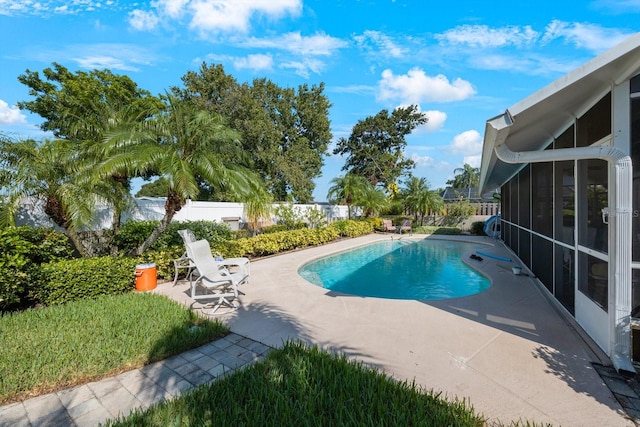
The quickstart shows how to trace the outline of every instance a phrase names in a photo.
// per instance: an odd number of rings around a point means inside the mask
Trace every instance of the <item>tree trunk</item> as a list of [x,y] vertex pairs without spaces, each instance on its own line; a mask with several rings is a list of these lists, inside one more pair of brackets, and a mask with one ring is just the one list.
[[67,235],[71,241],[75,248],[77,250],[81,257],[85,258],[89,256],[79,236],[72,227],[70,227],[65,229]]
[[130,253],[130,255],[139,256],[141,255],[152,246],[167,228],[175,215],[175,213],[179,211],[185,203],[183,199],[173,192],[171,190],[165,203],[165,214],[159,225],[141,245]]

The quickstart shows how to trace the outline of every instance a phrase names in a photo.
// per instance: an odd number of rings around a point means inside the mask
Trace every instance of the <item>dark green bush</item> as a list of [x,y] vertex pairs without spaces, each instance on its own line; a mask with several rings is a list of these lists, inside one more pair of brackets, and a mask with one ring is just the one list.
[[[175,247],[180,247],[184,248],[184,244],[177,231],[183,229],[188,229],[193,232],[197,239],[207,239],[212,245],[235,238],[233,233],[227,224],[210,221],[201,220],[201,221],[171,222],[165,231],[151,247],[152,250],[165,250]],[[129,221],[124,224],[114,239],[120,253],[128,253],[143,243],[146,238],[158,227],[159,221],[146,220],[144,221]]]
[[[140,263],[152,263],[156,264],[157,276],[158,280],[172,280],[175,273],[175,269],[173,260],[182,256],[186,252],[183,244],[181,248],[176,246],[163,250],[157,250],[153,249],[146,252],[140,257],[138,259]],[[187,271],[183,270],[180,272],[183,273]]]
[[482,236],[487,235],[484,231],[484,227],[485,223],[482,221],[476,221],[471,224],[471,226],[470,230],[472,234]]
[[135,278],[135,267],[139,263],[139,259],[122,257],[117,258],[111,257],[96,257],[54,262],[42,265],[42,280],[38,292],[38,299],[46,305],[62,304],[67,302],[90,298],[92,299],[100,296],[121,294],[134,290]]
[[15,229],[18,235],[24,240],[32,244],[30,251],[28,256],[32,262],[39,264],[54,261],[73,258],[73,249],[68,238],[64,233],[56,231],[50,228],[26,226],[15,227]]
[[120,253],[127,253],[140,246],[159,224],[159,221],[148,220],[140,221],[135,221],[131,220],[124,223],[118,232],[114,237],[114,243],[117,247]]
[[37,284],[40,280],[40,265],[47,262],[68,259],[72,256],[73,251],[65,235],[48,228],[38,227],[22,226],[20,227],[8,227],[0,229],[0,311],[7,311],[26,308],[33,305],[37,302],[36,291]]
[[29,288],[38,266],[30,261],[29,254],[33,245],[21,239],[14,230],[8,229],[0,229],[0,311],[5,311],[14,309],[26,304],[26,300]]

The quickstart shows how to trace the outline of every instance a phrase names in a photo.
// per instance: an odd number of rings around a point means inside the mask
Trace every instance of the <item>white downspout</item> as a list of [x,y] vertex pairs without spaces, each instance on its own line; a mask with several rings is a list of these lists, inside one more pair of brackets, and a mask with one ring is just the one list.
[[570,148],[539,151],[513,152],[504,144],[495,146],[495,153],[502,162],[514,164],[574,160],[601,159],[613,163],[615,167],[615,194],[614,209],[610,210],[609,215],[615,225],[612,248],[610,248],[610,260],[614,260],[613,271],[608,277],[613,279],[615,301],[612,322],[614,336],[612,350],[612,363],[617,370],[625,370],[631,372],[635,372],[631,359],[631,338],[630,319],[632,292],[631,270],[632,252],[632,162],[630,157],[618,148],[605,146]]

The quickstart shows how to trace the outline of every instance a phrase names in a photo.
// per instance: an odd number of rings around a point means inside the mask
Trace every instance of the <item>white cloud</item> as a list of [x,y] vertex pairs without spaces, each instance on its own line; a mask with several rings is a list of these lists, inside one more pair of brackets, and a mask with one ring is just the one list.
[[588,23],[570,23],[558,20],[554,20],[547,26],[542,42],[547,43],[555,39],[562,38],[580,48],[587,49],[594,52],[601,52],[621,42],[632,34],[631,32],[626,33],[617,29],[611,29]]
[[183,16],[185,12],[185,8],[190,1],[191,0],[155,0],[157,1],[152,1],[151,5],[158,10],[158,12],[169,17],[173,19],[177,19]]
[[438,34],[434,37],[441,42],[456,45],[467,45],[473,47],[492,48],[496,47],[529,45],[535,42],[539,38],[539,33],[535,31],[529,26],[520,27],[514,26],[510,26],[499,28],[491,28],[485,25],[465,25],[456,27],[441,34]]
[[378,83],[378,92],[377,99],[380,101],[395,100],[399,100],[401,104],[419,104],[424,101],[439,102],[447,102],[464,100],[474,95],[476,91],[468,81],[458,78],[451,82],[444,75],[440,74],[434,77],[426,75],[424,71],[416,67],[404,75],[395,75],[391,70],[387,69],[382,72],[382,78]]
[[435,110],[430,110],[424,112],[428,118],[428,122],[423,126],[427,131],[432,132],[439,130],[443,127],[445,122],[447,118],[447,114],[441,111]]
[[123,6],[123,2],[91,0],[76,0],[72,1],[66,0],[43,0],[39,1],[35,0],[0,0],[0,15],[15,16],[21,15],[50,16],[54,14],[67,15],[73,15],[88,12],[123,9],[129,5],[125,1]]
[[376,53],[380,53],[386,57],[397,58],[401,58],[407,53],[407,49],[402,47],[397,44],[388,36],[378,31],[367,30],[361,36],[355,36],[354,38],[359,47],[365,50],[371,51],[375,48]]
[[10,107],[5,101],[0,99],[0,125],[14,125],[23,124],[27,123],[26,117],[20,110],[17,106]]
[[302,7],[301,0],[255,0],[251,1],[223,0],[191,0],[187,6],[192,15],[190,27],[203,32],[239,32],[246,33],[250,26],[250,20],[255,15],[263,15],[273,19],[289,14],[295,16],[301,13]]
[[468,164],[473,167],[477,168],[481,166],[481,155],[474,155],[472,156],[464,156],[463,160],[464,164]]
[[292,32],[277,37],[269,38],[250,38],[240,44],[242,47],[255,48],[271,48],[284,50],[298,54],[309,55],[324,56],[331,55],[334,50],[346,47],[347,43],[340,39],[329,36],[321,33],[311,36],[306,37],[297,32]]
[[482,143],[483,143],[481,135],[475,130],[468,130],[459,134],[454,137],[450,147],[453,154],[460,155],[475,156],[482,152]]
[[525,56],[516,54],[511,55],[497,54],[484,54],[470,58],[470,63],[475,67],[479,69],[492,70],[506,70],[531,75],[563,74],[568,72],[580,65],[583,61],[575,60],[563,60],[556,58],[534,54],[529,54]]
[[273,65],[273,59],[270,55],[258,54],[252,54],[254,55],[249,55],[245,58],[236,58],[233,62],[235,67],[239,69],[264,70],[268,70],[272,69]]
[[436,162],[434,158],[429,156],[421,156],[415,153],[411,155],[411,161],[412,159],[415,163],[417,167],[429,166],[433,166]]
[[293,69],[295,73],[305,78],[309,78],[311,73],[318,74],[323,70],[324,66],[324,62],[314,59],[306,59],[301,61],[293,61],[282,63],[279,67],[286,69]]
[[129,24],[136,30],[143,31],[147,31],[155,29],[158,26],[159,20],[156,14],[152,12],[148,12],[140,10],[135,10],[131,12],[130,11],[128,20]]

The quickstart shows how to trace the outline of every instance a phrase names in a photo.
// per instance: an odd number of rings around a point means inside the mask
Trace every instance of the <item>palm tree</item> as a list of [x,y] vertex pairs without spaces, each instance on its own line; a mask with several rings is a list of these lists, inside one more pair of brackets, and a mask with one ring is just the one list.
[[166,229],[176,213],[185,205],[187,199],[196,199],[200,191],[199,184],[200,180],[214,187],[221,188],[234,193],[241,199],[246,199],[254,189],[260,185],[256,176],[248,169],[238,164],[226,163],[222,161],[222,153],[228,148],[233,150],[238,143],[238,134],[229,128],[221,116],[196,109],[194,105],[172,96],[168,96],[166,110],[159,111],[150,119],[131,128],[126,128],[119,132],[108,135],[106,149],[115,154],[103,162],[98,169],[101,176],[109,176],[115,173],[130,173],[140,176],[158,175],[167,181],[167,191],[164,215],[159,225],[134,253],[138,255],[147,250]]
[[442,210],[444,203],[440,195],[435,191],[429,189],[429,185],[425,178],[419,178],[412,176],[406,181],[406,188],[403,192],[403,196],[405,207],[409,212],[413,214],[416,221],[418,220],[418,215],[420,215],[420,222],[422,226],[426,214],[432,211],[438,211]]
[[372,185],[363,176],[347,173],[344,177],[340,176],[331,180],[332,186],[328,189],[327,199],[333,203],[346,203],[348,210],[348,218],[350,219],[352,215],[351,206],[355,204],[356,206],[363,199],[367,188]]
[[478,187],[479,184],[480,172],[479,168],[475,168],[470,165],[465,163],[463,167],[454,169],[454,174],[456,174],[452,183],[452,188],[467,188],[468,192],[467,198],[470,199],[470,189],[473,187]]
[[369,184],[364,190],[364,193],[358,203],[363,209],[365,218],[366,217],[377,214],[383,209],[389,207],[390,201],[386,194],[379,188]]
[[94,188],[78,178],[72,166],[77,161],[77,155],[67,140],[47,140],[42,143],[31,140],[27,140],[14,142],[8,139],[1,139],[0,144],[1,162],[4,169],[0,184],[5,201],[0,212],[0,222],[4,225],[15,225],[15,217],[25,198],[33,198],[43,202],[45,213],[53,222],[64,230],[81,256],[86,256],[87,253],[78,236],[77,229],[89,224],[94,217],[94,207],[98,197],[94,192]]
[[248,221],[249,227],[254,235],[258,232],[260,221],[263,218],[269,218],[272,210],[272,196],[263,187],[259,187],[250,193],[244,203],[244,211]]

